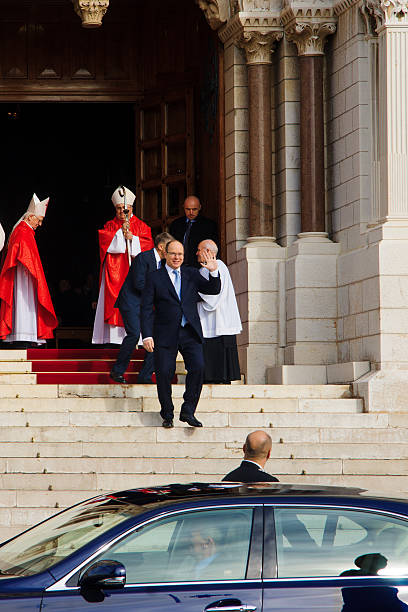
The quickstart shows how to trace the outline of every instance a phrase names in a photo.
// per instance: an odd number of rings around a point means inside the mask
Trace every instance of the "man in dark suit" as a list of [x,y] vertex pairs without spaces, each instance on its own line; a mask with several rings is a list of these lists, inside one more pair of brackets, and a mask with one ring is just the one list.
[[184,264],[189,266],[200,267],[197,262],[196,255],[198,244],[205,239],[211,239],[218,245],[218,237],[217,224],[213,221],[205,217],[200,214],[201,206],[199,199],[195,196],[188,196],[184,203],[185,216],[175,219],[170,226],[169,231],[175,239],[181,242],[184,247]]
[[270,456],[272,443],[270,436],[264,432],[259,430],[251,433],[247,436],[243,449],[244,453],[244,459],[239,467],[227,474],[222,480],[234,482],[270,482],[274,481],[278,482],[278,479],[264,471],[264,467]]
[[[174,238],[169,233],[162,233],[157,235],[154,241],[154,248],[140,253],[133,261],[123,285],[119,293],[115,306],[119,308],[127,334],[123,340],[117,359],[110,373],[110,377],[116,382],[123,384],[127,383],[124,374],[127,368],[133,352],[140,338],[140,307],[147,274],[158,269],[165,256],[165,245]],[[147,351],[143,365],[136,382],[142,384],[150,384],[154,368],[153,355]]]
[[209,280],[203,278],[198,270],[188,267],[181,268],[184,257],[183,244],[174,240],[166,244],[166,264],[156,271],[148,275],[142,300],[142,311],[141,315],[143,344],[148,353],[154,351],[154,359],[158,396],[161,407],[160,413],[163,420],[163,428],[173,428],[174,406],[172,401],[171,382],[175,372],[177,352],[180,351],[183,356],[187,372],[185,393],[179,419],[194,427],[201,427],[202,423],[195,418],[194,413],[200,397],[203,380],[204,367],[202,330],[196,303],[201,299],[199,293],[214,295],[220,293],[221,283],[218,271],[218,265],[214,253],[208,250],[206,260],[201,265],[210,271]]

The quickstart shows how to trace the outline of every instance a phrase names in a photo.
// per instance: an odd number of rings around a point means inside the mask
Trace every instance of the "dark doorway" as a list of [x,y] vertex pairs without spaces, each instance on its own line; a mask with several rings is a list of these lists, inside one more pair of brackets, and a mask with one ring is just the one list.
[[[2,181],[0,219],[7,236],[15,223],[26,210],[34,192],[41,200],[50,195],[50,203],[43,226],[37,230],[37,240],[48,284],[56,307],[58,303],[58,288],[60,280],[68,280],[73,290],[77,291],[93,278],[94,286],[98,286],[99,256],[97,231],[109,219],[113,218],[115,213],[111,200],[112,193],[119,184],[124,184],[135,192],[135,114],[133,105],[122,103],[45,103],[5,104],[0,104],[0,119],[3,144],[1,157]],[[76,320],[68,324],[85,325],[93,323],[93,312],[79,308]]]

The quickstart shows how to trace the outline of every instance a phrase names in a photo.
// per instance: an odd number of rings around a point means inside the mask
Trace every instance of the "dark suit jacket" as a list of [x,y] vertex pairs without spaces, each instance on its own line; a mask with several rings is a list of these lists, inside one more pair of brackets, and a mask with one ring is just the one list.
[[[198,245],[202,240],[209,239],[213,240],[218,246],[218,236],[217,225],[214,221],[199,214],[195,221],[193,222],[189,236],[189,240],[185,246],[185,252],[184,263],[190,266],[199,267],[196,256],[197,249]],[[185,215],[173,221],[170,226],[169,231],[172,236],[183,244],[183,240],[187,225],[187,219]]]
[[270,482],[274,481],[278,482],[277,478],[263,471],[256,465],[252,462],[243,460],[240,466],[226,475],[222,480],[224,481],[237,482]]
[[156,270],[157,267],[154,249],[139,253],[133,260],[131,266],[117,298],[115,306],[122,310],[139,309],[141,302],[142,294],[145,284],[147,274]]
[[181,299],[179,299],[173,284],[169,277],[166,267],[163,267],[148,275],[142,299],[141,321],[142,337],[153,337],[156,346],[168,347],[172,346],[177,347],[179,330],[183,314],[196,333],[198,342],[203,342],[202,330],[197,308],[197,302],[201,300],[199,292],[212,295],[218,294],[221,289],[221,281],[219,275],[215,278],[211,274],[207,281],[196,269],[188,267],[181,267]]

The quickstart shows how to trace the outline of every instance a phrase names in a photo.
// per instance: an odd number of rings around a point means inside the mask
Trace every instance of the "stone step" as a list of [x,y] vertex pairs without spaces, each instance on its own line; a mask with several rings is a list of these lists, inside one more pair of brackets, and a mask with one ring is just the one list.
[[[103,458],[72,457],[68,459],[64,457],[16,458],[0,459],[0,481],[6,489],[18,488],[22,481],[27,488],[36,488],[30,482],[30,476],[40,476],[39,480],[44,484],[39,488],[44,488],[46,481],[45,476],[52,481],[53,489],[61,487],[60,476],[69,477],[64,482],[64,487],[69,484],[70,476],[75,485],[67,488],[77,488],[77,475],[87,476],[97,474],[98,481],[106,475],[117,474],[147,475],[152,474],[175,475],[190,473],[205,475],[209,474],[222,476],[236,467],[241,458],[197,458],[192,456],[180,458],[125,457]],[[268,467],[275,475],[282,476],[305,473],[310,474],[381,475],[408,476],[408,459],[352,459],[330,458],[324,459],[296,458],[273,458]],[[53,477],[57,479],[57,485]]]
[[[223,476],[237,466],[237,458],[220,459],[196,458],[130,458],[125,458],[60,458],[18,458],[0,459],[0,483],[4,478],[4,486],[9,489],[18,486],[19,477],[44,475],[55,476],[59,479],[61,475],[71,475],[73,480],[79,475],[87,475],[97,473],[99,478],[108,474],[171,474],[175,475],[188,473],[195,474],[217,474]],[[302,472],[318,474],[327,473],[333,474],[350,473],[359,473],[356,469],[361,466],[360,473],[374,473],[374,468],[368,468],[363,460],[356,460],[355,467],[352,461],[337,459],[277,459],[273,460],[273,470],[275,474],[301,474]],[[393,460],[391,466],[385,467],[391,462],[385,461],[378,461],[383,467],[378,466],[378,473],[384,473],[403,474],[408,473],[408,460]],[[7,477],[16,475],[16,481],[11,485],[7,482],[14,480]],[[401,472],[396,471],[399,464]]]
[[[82,481],[77,482],[77,475],[86,476],[97,474],[98,482],[106,476],[112,474],[130,474],[135,475],[162,474],[166,476],[190,473],[204,476],[208,474],[223,476],[237,466],[237,458],[214,459],[189,457],[185,458],[138,458],[123,457],[107,458],[70,457],[68,461],[66,457],[18,458],[0,459],[0,483],[7,489],[19,488],[22,482],[25,488],[37,488],[31,478],[39,476],[38,481],[42,483],[39,488],[43,489],[45,484],[49,480],[54,489],[61,488],[62,481],[65,488],[76,488]],[[303,473],[310,474],[381,475],[408,476],[408,459],[282,459],[274,458],[269,467],[277,477]]]
[[[200,400],[198,410],[200,414],[209,412],[254,413],[290,413],[294,412],[311,413],[363,413],[363,403],[361,399],[308,399],[244,398],[232,399],[208,398]],[[119,398],[115,397],[101,398],[78,398],[74,401],[67,397],[58,398],[58,402],[53,398],[0,398],[0,412],[90,412],[146,412],[159,413],[160,407],[157,398]],[[177,397],[174,402],[175,408],[178,414],[183,400]]]
[[[349,385],[241,385],[203,385],[201,399],[211,398],[234,399],[245,398],[249,399],[253,398],[312,399],[336,399],[352,397]],[[58,397],[146,397],[157,398],[156,385],[58,385]],[[172,385],[174,398],[181,398],[185,390],[184,384]]]
[[[364,427],[356,429],[350,428],[327,428],[311,427],[305,428],[294,427],[290,428],[277,428],[267,429],[274,443],[304,442],[321,444],[330,442],[343,443],[369,443],[373,444],[384,443],[404,443],[408,438],[408,429],[402,428],[378,428],[368,429]],[[206,428],[195,430],[193,433],[186,428],[165,430],[157,427],[156,434],[157,442],[191,441],[193,434],[195,443],[208,442],[236,442],[241,445],[248,432],[248,428]]]
[[0,361],[0,375],[2,376],[6,373],[32,373],[32,366],[31,362],[23,361],[22,360],[18,361]]
[[27,358],[27,351],[25,350],[9,349],[0,349],[0,361],[25,361]]
[[[187,427],[181,424],[173,429],[167,431],[160,426],[155,427],[143,426],[100,427],[92,426],[17,426],[0,427],[0,442],[42,442],[55,443],[71,442],[140,443],[182,443],[194,441],[195,444],[207,443],[228,443],[241,446],[249,430],[248,427],[225,427],[209,426],[198,429]],[[408,437],[408,428],[393,428],[375,427],[367,429],[362,426],[357,428],[347,427],[294,427],[274,427],[267,430],[274,443],[286,444],[291,443],[310,444],[333,443],[352,444],[405,443]],[[215,416],[220,415],[208,415],[208,419]]]
[[[58,512],[58,508],[39,508],[35,507],[27,508],[19,508],[0,508],[0,525],[4,527],[15,526],[20,527],[20,531],[25,525],[35,524],[48,518]],[[10,537],[8,534],[4,537]]]
[[[0,388],[0,398],[54,398],[58,397],[93,398],[157,398],[156,385],[67,385],[60,384],[38,385],[32,384],[35,374],[29,375],[17,375],[17,381],[12,380],[8,384],[4,380]],[[270,398],[287,400],[288,399],[344,399],[352,397],[349,385],[292,385],[288,386],[282,385],[203,385],[201,398],[240,399],[261,399]],[[181,398],[185,390],[184,385],[173,385],[173,398]],[[21,384],[24,376],[31,376],[30,381],[25,384]]]
[[[14,373],[8,373],[0,372],[0,385],[32,385],[36,385],[37,377],[36,379],[36,374]],[[0,394],[4,397],[2,390]]]
[[[298,412],[309,413],[313,412],[322,413],[359,413],[363,412],[363,401],[360,399],[310,399],[294,398],[290,399],[282,398],[232,398],[224,399],[212,397],[205,399],[201,399],[196,413],[215,412],[244,413],[287,413]],[[143,398],[142,408],[143,412],[159,412],[160,406],[157,398],[148,398]],[[183,402],[182,398],[177,398],[174,401],[175,410],[179,411]]]
[[[369,414],[358,414],[294,413],[227,413],[215,412],[206,414],[203,419],[205,428],[245,428],[249,429],[260,428],[268,428],[273,429],[290,428],[308,430],[323,430],[328,427],[333,431],[338,428],[385,428],[392,422],[393,416],[381,413]],[[99,428],[160,427],[162,420],[158,412],[32,412],[28,411],[20,412],[7,412],[3,410],[0,414],[0,427],[44,427],[48,426],[57,427],[88,427],[95,426]],[[187,428],[186,424],[179,421],[176,415],[174,422],[176,430]]]
[[[1,505],[9,507],[28,507],[63,508],[98,494],[130,488],[157,486],[172,483],[207,482],[220,482],[223,477],[219,474],[207,474],[203,475],[190,473],[184,474],[121,474],[76,475],[44,475],[44,479],[52,486],[61,479],[66,485],[70,479],[73,483],[90,484],[89,488],[57,488],[50,490],[41,486],[42,480],[42,475],[5,475],[12,478],[3,482],[13,482],[13,478],[18,480],[20,487],[11,488],[3,491],[6,495],[7,503]],[[293,483],[357,487],[374,491],[388,491],[395,496],[395,492],[408,492],[408,476],[404,475],[392,476],[388,475],[354,474],[306,474],[277,475],[280,481],[288,484]],[[30,477],[33,482],[32,487],[24,486]],[[14,503],[9,502],[14,493]],[[0,495],[0,504],[3,496]]]
[[47,385],[25,384],[1,384],[0,389],[0,395],[2,399],[21,398],[58,398],[58,385]]
[[[135,458],[182,458],[195,457],[193,458],[226,459],[231,458],[238,459],[242,458],[242,440],[234,442],[218,442],[197,444],[193,442],[140,443],[128,442],[59,442],[21,441],[17,444],[13,442],[0,442],[0,457],[6,459],[15,457],[24,458],[32,457],[51,458],[99,458]],[[273,443],[271,455],[271,467],[274,458],[295,459],[358,459],[388,459],[408,459],[408,447],[405,443],[383,444],[360,443],[356,444],[342,443],[292,443]]]

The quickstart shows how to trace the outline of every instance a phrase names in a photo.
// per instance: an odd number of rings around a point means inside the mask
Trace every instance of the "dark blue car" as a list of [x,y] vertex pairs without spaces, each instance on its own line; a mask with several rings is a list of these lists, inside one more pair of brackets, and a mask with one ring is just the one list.
[[371,495],[365,490],[263,483],[255,484],[211,484],[196,483],[124,491],[93,498],[64,511],[0,546],[0,609],[9,612],[102,610],[106,612],[154,611],[195,612],[247,611],[272,612],[392,612],[408,609],[408,501]]

